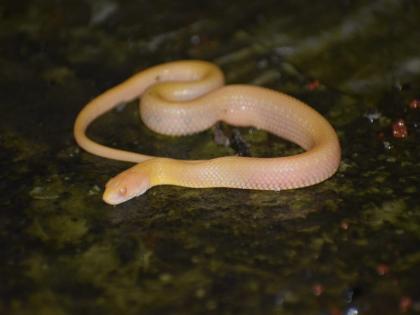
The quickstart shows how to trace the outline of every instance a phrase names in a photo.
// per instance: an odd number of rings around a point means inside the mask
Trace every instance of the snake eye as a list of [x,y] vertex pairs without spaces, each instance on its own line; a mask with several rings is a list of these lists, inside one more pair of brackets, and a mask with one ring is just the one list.
[[119,194],[125,196],[127,193],[127,188],[125,187],[121,187],[119,190]]

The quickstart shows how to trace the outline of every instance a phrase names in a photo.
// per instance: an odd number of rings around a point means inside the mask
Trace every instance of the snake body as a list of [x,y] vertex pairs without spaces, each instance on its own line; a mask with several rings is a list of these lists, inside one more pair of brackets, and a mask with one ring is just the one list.
[[[139,163],[108,181],[103,197],[104,201],[110,204],[119,204],[143,193],[153,186],[166,184],[197,188],[220,187],[266,190],[280,190],[309,186],[325,180],[335,173],[340,162],[340,145],[335,131],[325,118],[306,104],[288,95],[265,88],[248,85],[224,85],[224,76],[220,69],[214,64],[202,61],[176,61],[155,66],[138,73],[122,83],[110,89],[87,104],[78,115],[74,128],[74,135],[77,142],[86,151],[106,158]],[[192,161],[150,156],[108,147],[92,141],[86,134],[87,128],[93,120],[123,102],[130,101],[141,96],[140,113],[145,124],[156,132],[169,135],[187,135],[207,129],[219,120],[237,126],[250,126],[262,129],[295,143],[306,151],[293,156],[269,158],[263,158],[228,156],[207,160]]]

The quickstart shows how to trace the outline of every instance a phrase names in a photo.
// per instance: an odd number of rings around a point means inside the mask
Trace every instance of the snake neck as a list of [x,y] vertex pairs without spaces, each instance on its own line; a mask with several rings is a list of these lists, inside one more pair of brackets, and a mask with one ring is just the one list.
[[149,179],[151,187],[159,185],[174,185],[188,187],[193,187],[198,186],[194,184],[200,176],[200,166],[207,161],[201,161],[179,160],[168,158],[155,158],[139,164],[135,166],[144,169],[149,175]]

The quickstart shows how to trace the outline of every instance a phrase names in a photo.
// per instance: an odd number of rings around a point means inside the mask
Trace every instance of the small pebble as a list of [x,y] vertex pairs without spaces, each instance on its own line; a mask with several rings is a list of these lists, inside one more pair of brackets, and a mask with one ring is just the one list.
[[345,315],[358,315],[359,313],[358,309],[354,307],[350,307],[345,313]]
[[370,123],[373,123],[374,121],[380,119],[382,115],[379,111],[375,110],[376,111],[371,111],[367,113],[366,112],[363,116],[368,119]]
[[388,141],[384,141],[383,144],[385,149],[387,150],[391,150],[392,148],[392,144]]

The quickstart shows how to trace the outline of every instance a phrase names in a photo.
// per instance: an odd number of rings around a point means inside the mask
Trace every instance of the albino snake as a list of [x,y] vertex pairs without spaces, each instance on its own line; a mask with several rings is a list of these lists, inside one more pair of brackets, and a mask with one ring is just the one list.
[[[174,185],[197,188],[216,187],[269,190],[277,190],[297,188],[312,185],[325,180],[335,173],[340,162],[340,145],[334,129],[320,114],[304,103],[290,96],[269,89],[248,85],[232,85],[224,86],[224,76],[220,69],[212,63],[200,61],[176,61],[152,67],[137,74],[89,102],[78,115],[74,128],[74,135],[78,144],[88,152],[110,159],[139,163],[108,181],[102,200],[110,204],[118,204],[142,194],[152,186],[161,185]],[[123,102],[131,101],[141,95],[141,116],[145,124],[154,131],[168,135],[184,135],[199,132],[221,121],[237,126],[251,126],[263,129],[297,144],[307,151],[293,156],[269,158],[239,157],[234,156],[192,161],[150,156],[111,148],[94,142],[86,136],[86,131],[91,122],[101,115]]]

